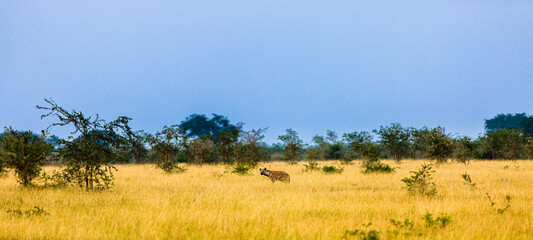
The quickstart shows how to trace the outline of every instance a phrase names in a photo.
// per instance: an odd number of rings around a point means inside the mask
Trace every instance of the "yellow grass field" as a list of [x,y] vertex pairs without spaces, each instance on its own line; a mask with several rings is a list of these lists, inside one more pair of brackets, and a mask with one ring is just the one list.
[[[533,161],[474,161],[466,167],[456,162],[435,167],[434,181],[438,188],[438,194],[435,198],[412,197],[408,194],[401,179],[410,175],[409,171],[417,170],[424,161],[406,160],[399,164],[392,161],[384,161],[398,169],[394,174],[373,174],[367,175],[360,173],[359,162],[346,166],[342,174],[326,175],[320,172],[303,172],[303,163],[292,165],[282,162],[263,163],[246,176],[225,173],[228,169],[222,165],[187,166],[186,173],[168,175],[150,165],[117,165],[115,187],[107,191],[93,192],[71,187],[60,189],[20,188],[12,175],[0,179],[0,239],[342,239],[347,229],[377,230],[381,239],[533,239]],[[260,175],[258,169],[263,166],[275,170],[282,170],[291,174],[291,184],[273,183],[266,177]],[[451,216],[453,222],[445,227],[426,227],[423,217],[428,210],[435,218],[444,214]],[[390,219],[404,220],[409,219],[415,223],[412,230],[402,230],[396,235]],[[49,215],[34,216],[16,215],[7,210],[30,210],[35,206],[44,209]],[[461,176],[466,170],[477,185],[477,190],[472,190],[463,184]],[[498,213],[497,209],[505,208],[505,195],[511,196],[510,207],[502,213]],[[496,204],[492,206],[484,193],[489,193]],[[319,163],[340,166],[336,161]]]

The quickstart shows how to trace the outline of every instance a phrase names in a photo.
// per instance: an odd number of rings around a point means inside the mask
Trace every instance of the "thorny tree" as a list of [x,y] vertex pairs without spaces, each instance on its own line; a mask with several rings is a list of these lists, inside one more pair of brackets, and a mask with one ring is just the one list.
[[44,99],[49,106],[37,106],[38,109],[48,110],[49,112],[41,116],[41,119],[51,116],[56,116],[60,121],[49,126],[48,129],[55,126],[73,126],[72,136],[59,141],[60,146],[59,154],[65,165],[63,173],[67,181],[77,184],[81,187],[88,190],[93,189],[105,189],[110,187],[113,183],[114,177],[112,172],[117,170],[111,163],[116,157],[114,149],[120,148],[126,139],[130,138],[134,134],[128,124],[131,119],[122,115],[112,122],[106,122],[97,115],[94,119],[91,117],[87,117],[81,112],[74,110],[70,112],[59,106],[52,99]]

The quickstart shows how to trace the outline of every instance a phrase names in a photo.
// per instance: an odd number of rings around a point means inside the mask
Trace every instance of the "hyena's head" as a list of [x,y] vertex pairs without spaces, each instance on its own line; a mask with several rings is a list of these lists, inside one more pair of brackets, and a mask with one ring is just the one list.
[[268,173],[266,168],[261,169],[260,167],[259,171],[260,169],[260,174],[263,175],[268,176]]

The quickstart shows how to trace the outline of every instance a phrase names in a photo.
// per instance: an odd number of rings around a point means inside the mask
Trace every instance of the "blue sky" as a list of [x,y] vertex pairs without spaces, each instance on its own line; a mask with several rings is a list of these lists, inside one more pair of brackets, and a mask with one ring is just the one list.
[[[0,125],[37,131],[49,125],[53,119],[40,120],[41,111],[34,106],[44,103],[43,98],[51,97],[60,105],[89,114],[99,113],[104,119],[111,120],[121,115],[132,117],[134,128],[155,132],[165,125],[178,123],[193,113],[226,115],[233,122],[244,121],[247,129],[267,126],[266,141],[272,143],[288,128],[294,128],[306,142],[315,134],[324,134],[329,129],[340,133],[373,129],[396,122],[415,127],[442,125],[450,132],[473,136],[483,131],[483,120],[499,113],[533,112],[533,1],[214,1],[0,1]],[[65,135],[69,129],[54,128],[53,133]]]

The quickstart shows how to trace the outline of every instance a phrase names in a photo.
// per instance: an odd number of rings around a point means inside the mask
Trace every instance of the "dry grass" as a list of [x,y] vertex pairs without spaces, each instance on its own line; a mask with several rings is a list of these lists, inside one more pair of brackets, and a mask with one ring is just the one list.
[[[255,169],[251,175],[241,176],[225,173],[225,166],[188,166],[188,171],[182,174],[168,175],[150,165],[121,165],[116,175],[115,187],[110,190],[101,192],[88,192],[71,187],[62,189],[22,189],[17,185],[13,176],[0,179],[0,239],[190,239],[341,239],[346,230],[363,229],[362,224],[373,222],[369,228],[381,231],[381,238],[393,238],[392,234],[386,232],[396,229],[388,222],[391,218],[401,220],[408,218],[416,222],[413,234],[408,238],[435,239],[533,239],[533,161],[475,161],[466,166],[454,163],[437,167],[435,177],[439,192],[435,198],[412,197],[407,194],[400,179],[410,175],[409,171],[418,169],[422,161],[405,161],[400,164],[387,160],[390,165],[401,167],[393,174],[361,175],[358,164],[346,166],[342,174],[325,175],[319,172],[302,172],[302,164],[292,166],[282,162],[268,163],[262,165],[270,169],[287,171],[291,176],[291,184],[272,183]],[[452,217],[453,223],[445,228],[426,228],[422,216],[429,210],[435,215],[446,214]],[[45,216],[17,216],[5,212],[10,209],[29,210],[35,206],[45,209],[50,214]],[[461,176],[466,170],[479,187],[474,192],[463,184]],[[496,213],[496,208],[503,208],[506,194],[512,197],[511,207],[502,214]],[[497,204],[492,208],[484,193],[489,193]]]

